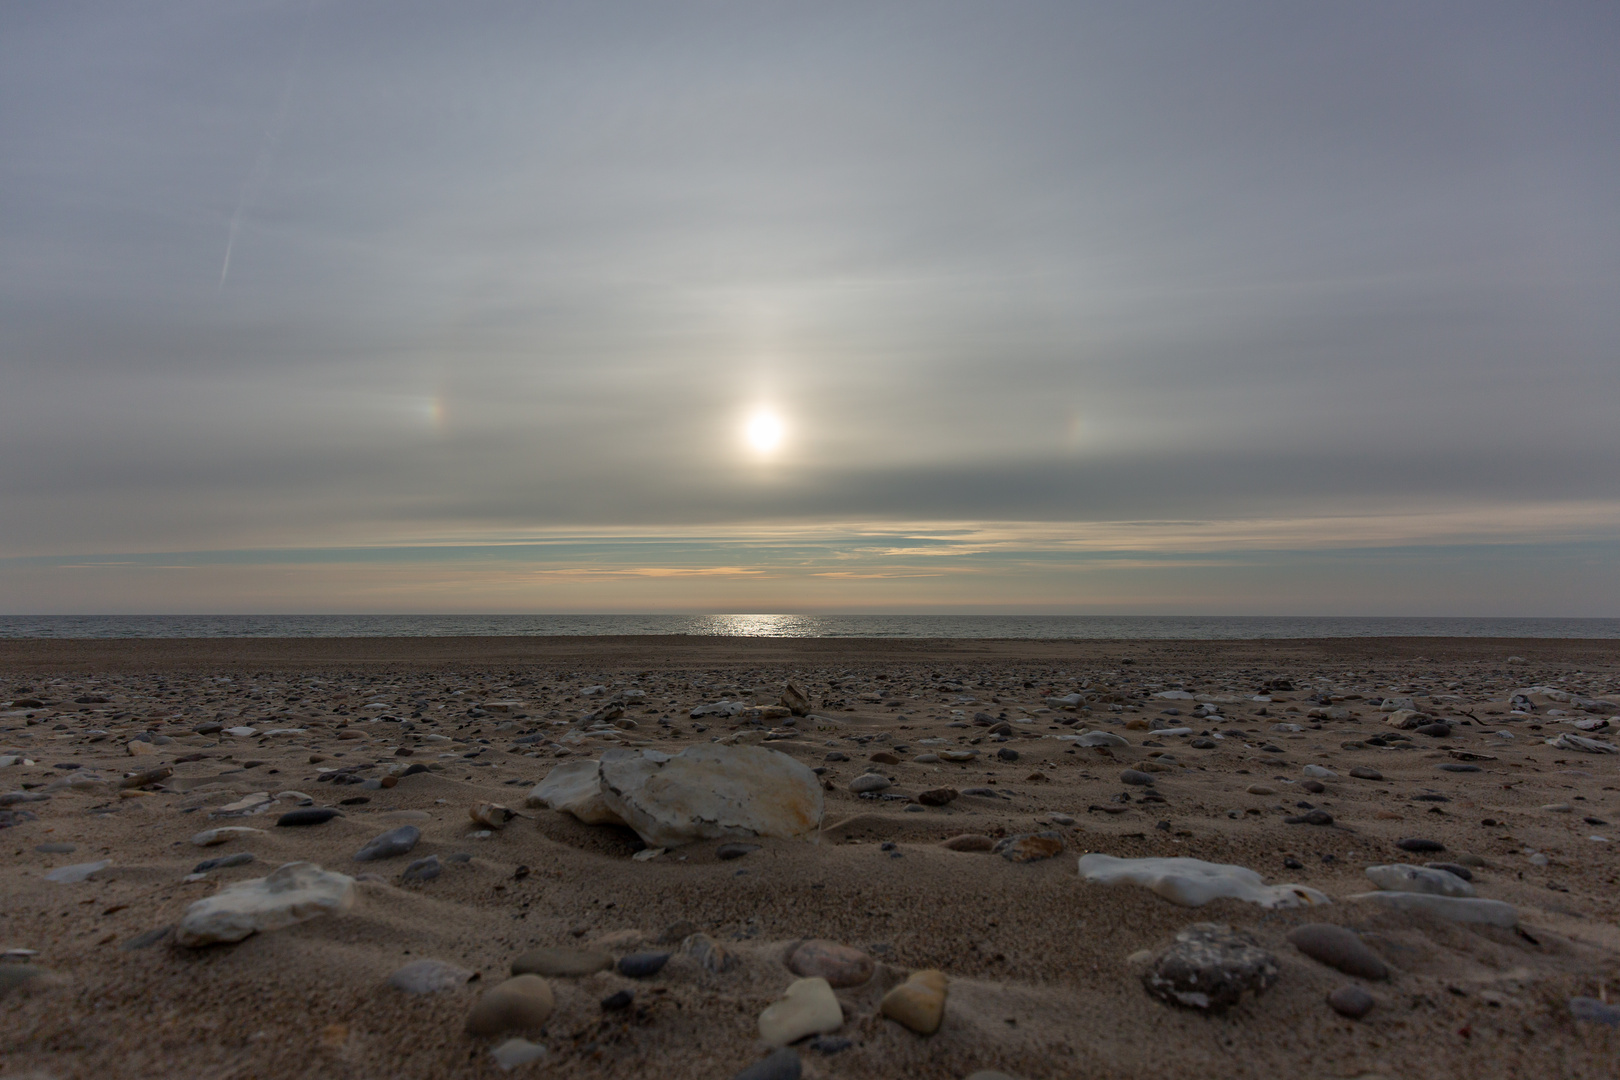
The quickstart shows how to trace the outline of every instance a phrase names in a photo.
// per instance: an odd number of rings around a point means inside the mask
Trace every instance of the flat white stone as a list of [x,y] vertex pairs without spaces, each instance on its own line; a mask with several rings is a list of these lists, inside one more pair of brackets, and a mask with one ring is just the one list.
[[1194,700],[1195,695],[1189,692],[1177,690],[1171,690],[1169,691],[1164,691],[1154,694],[1156,698],[1168,700],[1185,700],[1189,701]]
[[691,747],[673,756],[653,750],[613,749],[603,754],[600,767],[602,801],[651,846],[670,848],[699,840],[762,837],[789,839],[806,837],[820,828],[824,807],[819,779],[806,765],[784,754],[761,747],[729,747],[711,744]]
[[1089,731],[1079,735],[1071,737],[1068,741],[1072,741],[1078,746],[1088,747],[1107,746],[1126,746],[1131,744],[1125,738],[1114,733],[1101,731]]
[[1553,739],[1546,739],[1546,744],[1557,749],[1599,754],[1611,754],[1620,753],[1620,748],[1613,744],[1568,733],[1564,733]]
[[625,824],[603,801],[600,788],[600,762],[590,758],[556,765],[528,795],[526,805],[530,807],[544,807],[571,814],[585,824]]
[[1353,895],[1349,899],[1355,901],[1366,901],[1397,909],[1423,911],[1454,922],[1480,924],[1511,928],[1517,925],[1517,912],[1511,905],[1500,901],[1477,898],[1450,897],[1411,892],[1380,891]]
[[254,933],[274,931],[324,915],[346,912],[355,902],[356,886],[354,879],[307,862],[286,863],[266,877],[246,880],[224,887],[218,894],[190,905],[175,929],[175,941],[188,947],[239,941]]
[[506,1040],[491,1050],[491,1056],[503,1071],[511,1071],[521,1066],[538,1061],[547,1056],[548,1050],[544,1045],[536,1044],[519,1037]]
[[246,737],[255,734],[255,729],[250,726],[238,726],[224,729],[224,733],[240,737]]
[[194,835],[190,838],[190,843],[196,846],[203,847],[219,845],[237,839],[245,838],[248,834],[262,834],[263,830],[250,827],[233,826],[210,829]]
[[1470,883],[1448,871],[1405,864],[1368,866],[1364,874],[1381,890],[1425,894],[1450,897],[1473,897],[1476,889]]
[[1099,884],[1131,884],[1141,886],[1181,906],[1199,907],[1215,899],[1225,897],[1243,900],[1268,908],[1287,908],[1328,904],[1330,899],[1319,891],[1296,884],[1267,886],[1256,871],[1236,865],[1212,863],[1193,858],[1173,857],[1118,858],[1092,852],[1079,858],[1079,870],[1083,879]]
[[87,880],[95,873],[111,865],[110,860],[103,860],[96,862],[70,865],[57,868],[45,874],[45,879],[52,882],[68,884],[79,883]]
[[1320,779],[1334,779],[1338,778],[1339,774],[1325,767],[1313,764],[1308,764],[1302,768],[1303,774],[1309,777]]
[[827,1034],[838,1030],[844,1023],[842,1008],[828,981],[824,977],[798,979],[787,987],[782,998],[768,1006],[759,1016],[758,1027],[761,1039],[770,1045],[781,1047],[812,1034]]

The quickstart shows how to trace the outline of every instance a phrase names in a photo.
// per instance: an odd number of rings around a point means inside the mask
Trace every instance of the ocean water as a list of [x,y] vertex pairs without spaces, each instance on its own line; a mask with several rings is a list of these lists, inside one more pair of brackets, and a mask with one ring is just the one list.
[[796,614],[608,615],[304,615],[0,616],[0,638],[164,638],[667,635],[798,637],[1198,640],[1279,639],[1394,636],[1534,638],[1620,638],[1620,619],[1231,616],[800,615]]

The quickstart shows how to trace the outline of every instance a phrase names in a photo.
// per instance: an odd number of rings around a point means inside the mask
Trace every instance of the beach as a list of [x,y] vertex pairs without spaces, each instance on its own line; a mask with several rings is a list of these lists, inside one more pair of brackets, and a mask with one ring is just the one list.
[[[985,1069],[1013,1077],[1611,1077],[1620,1063],[1620,856],[1620,640],[1393,638],[1257,641],[864,640],[663,637],[0,640],[0,950],[0,1077],[733,1077],[754,1066],[760,1076],[965,1078]],[[809,779],[820,805],[813,826],[793,836],[719,836],[652,844],[649,825],[591,824],[535,795],[555,769],[633,759],[651,770],[701,749],[723,773],[784,754],[783,776]],[[194,905],[293,863],[314,864],[344,899],[232,941],[207,941]],[[1178,934],[1203,923],[1230,929],[1254,967],[1230,1003],[1203,1004],[1169,990]],[[808,949],[837,957],[863,977],[832,989],[835,1019],[802,1038],[767,1038],[760,1017],[809,976]],[[598,970],[545,975],[545,1018],[481,1026],[483,1003],[533,954],[605,957]],[[1193,906],[1184,887],[1119,860],[1183,858],[1255,871],[1261,881]],[[915,973],[944,976],[936,1031],[891,1003]],[[1312,942],[1338,940],[1321,926],[1348,928],[1362,966]],[[354,855],[385,833],[407,850],[357,862]],[[1416,867],[1407,886],[1368,867]]]

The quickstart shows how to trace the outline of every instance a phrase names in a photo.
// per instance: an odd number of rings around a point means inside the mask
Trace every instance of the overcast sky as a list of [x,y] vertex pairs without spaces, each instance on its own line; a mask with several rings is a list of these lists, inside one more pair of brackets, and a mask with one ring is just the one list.
[[[1620,7],[1605,3],[793,3],[55,2],[0,5],[0,612],[397,610],[981,610],[1620,615]],[[778,446],[751,446],[747,424],[763,411],[781,423]]]

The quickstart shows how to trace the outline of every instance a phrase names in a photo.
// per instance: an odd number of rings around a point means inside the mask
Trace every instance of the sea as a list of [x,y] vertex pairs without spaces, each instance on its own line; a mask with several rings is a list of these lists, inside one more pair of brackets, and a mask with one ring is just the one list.
[[1620,618],[1327,617],[1283,616],[829,614],[732,614],[564,614],[432,615],[368,614],[0,616],[0,638],[248,638],[669,635],[773,637],[1186,640],[1303,639],[1366,637],[1446,637],[1620,639]]

